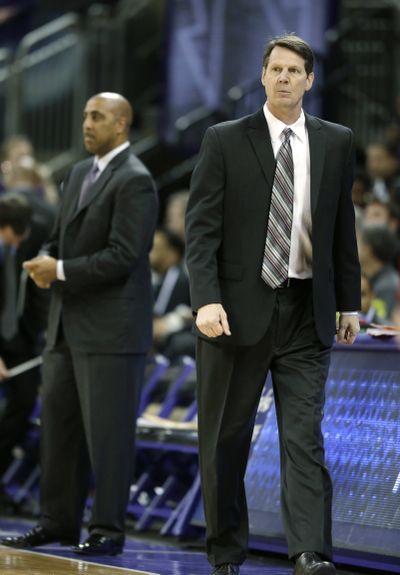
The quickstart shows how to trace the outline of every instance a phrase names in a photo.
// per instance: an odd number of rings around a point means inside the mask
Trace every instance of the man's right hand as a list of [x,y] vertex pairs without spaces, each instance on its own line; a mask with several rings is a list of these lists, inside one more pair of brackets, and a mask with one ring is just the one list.
[[8,378],[8,371],[6,366],[2,358],[0,358],[0,381],[1,381]]
[[209,304],[199,308],[197,312],[196,325],[202,334],[212,338],[220,336],[224,334],[230,337],[231,333],[226,312],[221,304]]

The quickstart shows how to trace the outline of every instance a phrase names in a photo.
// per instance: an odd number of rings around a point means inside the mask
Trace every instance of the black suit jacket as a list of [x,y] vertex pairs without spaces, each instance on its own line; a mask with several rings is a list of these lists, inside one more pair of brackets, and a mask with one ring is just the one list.
[[127,148],[116,156],[98,178],[79,209],[78,198],[84,178],[94,160],[88,159],[76,164],[67,177],[63,189],[63,197],[59,218],[47,248],[49,254],[64,261],[65,281],[58,281],[54,284],[50,312],[47,342],[48,349],[54,345],[61,317],[65,336],[69,345],[82,351],[97,353],[139,353],[147,351],[151,345],[152,305],[152,292],[148,256],[156,223],[158,203],[153,180],[144,165]]
[[[267,122],[262,109],[255,114],[211,127],[206,132],[192,178],[186,225],[187,241],[187,261],[190,277],[192,306],[195,310],[209,303],[222,303],[227,313],[232,333],[231,337],[223,336],[214,341],[251,345],[261,339],[269,324],[276,295],[261,278],[261,271],[275,163]],[[335,329],[335,311],[354,311],[360,309],[360,273],[355,237],[353,204],[351,200],[354,154],[352,133],[350,129],[306,115],[306,122],[310,148],[312,231],[313,261],[312,265],[314,314],[318,334],[324,345],[331,345]]]

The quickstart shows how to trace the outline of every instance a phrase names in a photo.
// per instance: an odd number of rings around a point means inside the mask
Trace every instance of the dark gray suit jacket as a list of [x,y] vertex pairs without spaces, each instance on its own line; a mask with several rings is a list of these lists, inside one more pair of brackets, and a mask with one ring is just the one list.
[[139,353],[147,351],[151,347],[152,303],[152,291],[148,257],[157,218],[158,203],[154,183],[148,171],[138,158],[127,149],[116,156],[98,178],[81,206],[77,207],[82,183],[92,164],[92,159],[84,160],[73,167],[64,184],[62,204],[58,221],[49,244],[45,247],[50,255],[64,261],[65,281],[58,281],[54,283],[49,319],[47,347],[51,348],[55,343],[61,318],[66,341],[71,347],[91,353]]
[[[211,127],[206,132],[192,178],[186,225],[187,241],[187,261],[190,277],[192,306],[194,310],[211,303],[221,303],[226,310],[232,333],[232,337],[222,336],[213,341],[250,345],[259,341],[268,328],[274,306],[275,292],[261,279],[261,271],[275,163],[267,122],[262,109],[255,114]],[[313,261],[312,265],[314,314],[318,335],[325,345],[331,345],[335,330],[335,311],[355,311],[360,309],[360,273],[355,236],[354,213],[351,197],[354,158],[353,135],[350,129],[306,115],[306,120],[310,149],[312,230]]]

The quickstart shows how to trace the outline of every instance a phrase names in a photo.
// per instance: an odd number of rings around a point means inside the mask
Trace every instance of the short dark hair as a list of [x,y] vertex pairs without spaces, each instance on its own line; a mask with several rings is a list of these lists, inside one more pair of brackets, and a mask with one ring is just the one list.
[[366,224],[362,230],[362,240],[364,244],[368,245],[376,258],[385,264],[393,262],[398,251],[398,241],[395,233],[382,224]]
[[156,229],[156,233],[161,233],[169,247],[176,252],[180,259],[183,259],[185,252],[185,244],[183,240],[174,232],[165,227],[160,227]]
[[273,49],[278,46],[291,50],[297,54],[305,60],[305,69],[307,76],[313,71],[314,61],[314,56],[311,47],[301,38],[292,33],[289,33],[274,37],[267,43],[264,49],[263,60],[263,67],[266,68],[268,64],[270,55]]
[[31,221],[32,209],[27,199],[17,194],[8,193],[0,197],[0,228],[10,226],[17,235],[22,236],[28,229]]

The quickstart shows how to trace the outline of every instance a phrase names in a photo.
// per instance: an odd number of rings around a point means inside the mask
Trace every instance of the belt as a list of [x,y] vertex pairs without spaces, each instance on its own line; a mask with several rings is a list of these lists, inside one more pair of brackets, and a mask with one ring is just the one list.
[[282,290],[290,288],[303,287],[307,285],[307,282],[311,284],[312,278],[306,278],[304,279],[294,278],[289,277],[281,284],[275,289]]

